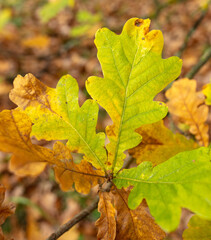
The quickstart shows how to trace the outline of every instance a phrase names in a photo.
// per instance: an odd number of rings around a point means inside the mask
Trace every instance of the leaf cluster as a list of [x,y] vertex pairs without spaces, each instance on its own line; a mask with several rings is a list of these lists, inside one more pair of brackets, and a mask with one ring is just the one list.
[[[182,207],[188,208],[203,218],[210,220],[211,204],[210,178],[211,174],[211,153],[208,147],[208,128],[205,124],[208,112],[208,108],[199,97],[195,90],[196,86],[194,82],[187,79],[177,81],[167,93],[169,110],[179,117],[181,121],[190,126],[190,131],[203,147],[179,134],[174,135],[170,130],[166,129],[160,120],[166,116],[168,109],[165,104],[154,100],[155,96],[180,75],[182,62],[178,57],[162,58],[163,36],[161,32],[157,30],[149,31],[150,19],[131,18],[126,23],[121,34],[117,35],[105,27],[96,32],[95,43],[98,50],[98,58],[102,66],[103,78],[93,76],[88,78],[86,82],[86,88],[92,99],[86,100],[81,107],[78,102],[78,83],[71,75],[66,75],[61,78],[55,88],[48,87],[31,74],[24,76],[17,76],[14,82],[14,88],[10,93],[10,99],[19,107],[13,110],[5,110],[0,113],[0,150],[13,153],[10,163],[10,170],[21,176],[30,175],[35,176],[42,172],[47,165],[51,165],[54,170],[56,179],[64,191],[71,190],[74,185],[76,191],[87,194],[93,186],[99,184],[100,188],[99,194],[100,198],[98,209],[101,215],[96,224],[98,228],[98,239],[164,239],[166,231],[171,231],[177,228],[180,219]],[[105,132],[96,133],[96,128],[99,108],[98,104],[104,108],[111,118],[113,124],[106,127]],[[127,159],[125,154],[127,150],[136,158],[138,166],[130,169],[124,169],[124,163]],[[56,141],[52,150],[32,143],[31,136],[39,140]],[[80,163],[75,163],[71,154],[73,151],[84,155]],[[108,181],[112,187],[104,187]],[[109,143],[105,146],[106,136]]]

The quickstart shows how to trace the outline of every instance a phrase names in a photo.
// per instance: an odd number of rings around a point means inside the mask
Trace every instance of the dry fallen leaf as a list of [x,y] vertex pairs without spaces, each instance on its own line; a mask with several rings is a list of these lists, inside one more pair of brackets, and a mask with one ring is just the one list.
[[46,36],[42,35],[38,35],[27,39],[22,40],[23,47],[24,46],[32,48],[44,49],[48,47],[50,43],[50,39]]
[[191,80],[184,78],[173,83],[172,87],[166,92],[166,96],[169,100],[167,104],[169,108],[169,112],[179,117],[179,121],[186,124],[190,126],[189,132],[195,136],[198,141],[200,145],[207,146],[209,142],[208,129],[208,125],[205,123],[208,117],[208,107],[204,103],[204,98],[202,94],[196,91],[196,80]]

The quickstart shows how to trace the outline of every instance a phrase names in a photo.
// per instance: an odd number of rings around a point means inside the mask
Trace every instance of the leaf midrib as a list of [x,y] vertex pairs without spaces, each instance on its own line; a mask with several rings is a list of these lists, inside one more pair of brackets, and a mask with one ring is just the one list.
[[[70,123],[72,122],[68,122],[64,120],[65,122],[69,124],[78,135],[82,140],[88,148],[101,167],[105,172],[105,168],[104,165],[92,149],[82,136],[75,127],[72,127],[74,126]],[[67,103],[68,101],[66,89],[65,87],[65,97]],[[69,117],[70,113],[69,108],[67,108],[68,116],[69,120],[70,119],[70,115]],[[79,106],[78,110],[82,109]]]
[[135,179],[123,177],[118,177],[117,175],[116,179],[120,180],[124,180],[132,182],[142,183],[157,184],[181,184],[181,185],[189,183],[196,184],[194,183],[199,184],[209,184],[209,182],[197,182],[193,181],[189,182],[190,181],[178,182],[170,182],[154,181],[150,181],[139,179]]
[[[112,165],[112,172],[113,172],[116,165],[117,157],[120,141],[120,139],[124,116],[126,107],[127,97],[126,98],[127,94],[128,88],[129,83],[133,68],[137,53],[140,47],[140,43],[138,46],[132,63],[130,72],[125,89],[125,95],[124,99],[123,108],[121,116],[120,124],[119,127],[118,138],[115,150],[115,156]],[[109,48],[110,48],[115,65],[115,67],[117,71],[121,81],[124,86],[123,82],[124,83],[120,74],[118,67],[117,67],[113,52],[112,47],[111,48],[110,43],[104,31],[104,35],[108,43]],[[121,45],[121,41],[120,39],[120,43]],[[128,59],[127,60],[129,63]]]

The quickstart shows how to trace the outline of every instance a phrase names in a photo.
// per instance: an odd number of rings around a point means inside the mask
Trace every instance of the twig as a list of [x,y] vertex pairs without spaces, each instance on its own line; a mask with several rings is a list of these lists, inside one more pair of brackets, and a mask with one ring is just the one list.
[[93,211],[97,208],[98,204],[99,198],[97,197],[92,204],[83,210],[73,218],[66,223],[62,225],[53,233],[45,240],[55,240],[57,239],[71,228],[76,224],[86,217]]
[[151,19],[157,19],[162,11],[163,10],[168,7],[174,4],[175,4],[182,2],[186,2],[188,0],[179,0],[175,2],[176,1],[169,1],[165,3],[163,3],[158,0],[154,0],[155,10],[155,12],[151,14],[144,17],[142,18],[147,18],[149,17]]
[[190,78],[190,79],[194,77],[195,75],[201,68],[211,57],[211,45],[210,47],[206,49],[204,53],[202,55],[197,64],[193,66],[191,70],[185,75],[185,77]]
[[179,57],[181,57],[183,52],[186,48],[190,39],[191,38],[193,34],[196,30],[206,15],[207,11],[208,12],[210,1],[209,2],[207,7],[201,11],[201,13],[199,17],[195,22],[192,27],[188,32],[186,36],[183,44],[179,50],[176,55]]
[[[93,211],[98,207],[99,197],[97,197],[92,204],[83,210],[73,218],[66,223],[62,225],[53,233],[45,240],[55,240],[59,238],[62,235],[69,230],[76,224],[86,217]],[[124,164],[122,169],[124,168],[128,168],[134,159],[135,158],[130,157]],[[112,186],[112,182],[109,182],[105,187],[103,190],[106,191],[110,191],[110,190]]]

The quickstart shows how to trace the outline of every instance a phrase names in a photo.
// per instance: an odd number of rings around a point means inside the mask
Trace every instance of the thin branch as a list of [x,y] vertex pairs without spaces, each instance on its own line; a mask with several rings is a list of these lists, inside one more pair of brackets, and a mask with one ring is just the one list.
[[191,70],[185,75],[185,77],[190,78],[190,79],[194,77],[199,70],[200,70],[203,65],[207,63],[207,62],[211,57],[211,45],[210,47],[206,49],[204,53],[202,55],[197,64],[193,66]]
[[201,11],[201,13],[199,17],[195,22],[192,27],[188,32],[186,36],[183,44],[179,50],[176,55],[179,57],[181,57],[188,44],[189,41],[193,34],[196,30],[206,15],[208,11],[210,2],[209,0],[207,7]]
[[[86,217],[93,211],[98,207],[99,197],[97,197],[92,204],[83,210],[73,218],[71,219],[66,223],[62,225],[53,233],[45,240],[55,240],[59,238],[62,235],[69,230],[76,224],[82,220]],[[128,168],[134,159],[134,158],[131,157],[124,162],[123,168]],[[103,190],[106,191],[110,191],[110,189],[112,186],[113,185],[112,182],[109,182]]]
[[53,233],[45,240],[55,240],[57,239],[71,228],[76,224],[86,217],[93,211],[97,208],[99,200],[99,198],[97,197],[92,204],[83,210],[73,218],[66,223],[62,225]]
[[[97,197],[92,204],[83,210],[73,218],[71,219],[66,223],[62,225],[53,233],[45,240],[56,240],[62,235],[69,230],[76,224],[85,218],[93,211],[98,207],[99,197]],[[105,187],[103,190],[109,192],[112,186],[112,184],[110,181]]]
[[163,10],[168,7],[174,4],[177,4],[182,2],[186,2],[188,0],[177,0],[176,2],[174,1],[169,1],[165,3],[162,3],[162,1],[156,0],[154,0],[155,11],[152,14],[144,16],[143,18],[157,19]]

